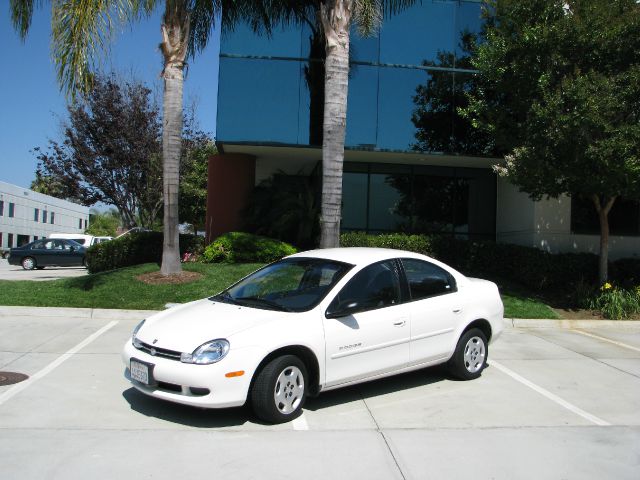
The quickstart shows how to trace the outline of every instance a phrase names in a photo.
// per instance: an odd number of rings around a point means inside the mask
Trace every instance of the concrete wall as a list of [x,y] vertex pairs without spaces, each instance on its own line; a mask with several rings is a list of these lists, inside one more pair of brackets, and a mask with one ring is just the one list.
[[208,186],[206,224],[206,239],[208,243],[221,234],[232,231],[236,231],[241,228],[241,213],[246,204],[248,196],[255,183],[255,156],[236,153],[228,153],[215,155],[209,158],[208,169]]
[[[17,246],[18,235],[28,237],[28,241],[33,241],[35,235],[39,238],[45,237],[52,233],[84,233],[89,221],[89,207],[82,206],[71,202],[46,195],[0,181],[0,199],[3,203],[3,211],[0,217],[0,233],[2,233],[2,240],[0,247],[8,248]],[[9,216],[10,204],[14,205],[13,217]],[[34,210],[38,208],[38,221],[34,220]],[[47,212],[46,224],[43,220],[43,211]],[[12,244],[9,245],[9,234],[12,234]],[[53,224],[51,220],[52,211],[54,215]]]
[[[497,236],[498,242],[511,243],[539,248],[552,253],[567,252],[586,252],[598,254],[600,237],[596,235],[580,235],[571,233],[571,201],[569,197],[563,196],[557,199],[542,200],[538,202],[534,202],[525,194],[503,179],[498,179]],[[610,236],[609,251],[610,259],[614,260],[619,258],[640,257],[640,237],[624,236]]]

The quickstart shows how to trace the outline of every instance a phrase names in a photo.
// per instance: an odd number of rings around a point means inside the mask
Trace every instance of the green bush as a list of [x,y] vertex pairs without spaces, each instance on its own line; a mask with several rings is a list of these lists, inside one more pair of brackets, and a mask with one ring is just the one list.
[[502,279],[516,282],[538,291],[552,289],[560,291],[570,291],[572,286],[582,282],[594,284],[597,280],[598,266],[598,256],[591,254],[575,254],[571,253],[553,254],[534,248],[488,241],[473,241],[458,239],[443,235],[416,235],[394,234],[368,235],[360,232],[352,232],[341,235],[341,246],[359,246],[393,248],[412,251],[425,254],[444,262],[467,275],[497,280]]
[[[89,272],[94,273],[145,263],[160,263],[162,258],[163,236],[162,232],[136,232],[119,237],[115,239],[92,246],[88,249],[86,259]],[[186,253],[193,253],[198,254],[202,251],[204,238],[194,235],[180,235],[180,257]]]
[[630,289],[617,288],[607,282],[600,289],[597,295],[592,300],[589,306],[593,310],[600,311],[603,316],[608,319],[618,320],[627,319],[636,314],[640,314],[640,286]]
[[220,236],[204,249],[202,257],[204,262],[213,263],[252,263],[257,262],[268,263],[297,252],[296,248],[291,245],[279,240],[269,238],[242,232],[231,232]]

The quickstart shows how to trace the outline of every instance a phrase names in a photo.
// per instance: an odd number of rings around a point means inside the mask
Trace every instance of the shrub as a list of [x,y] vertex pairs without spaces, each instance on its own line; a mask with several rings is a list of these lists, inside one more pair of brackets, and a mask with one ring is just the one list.
[[352,232],[341,235],[341,246],[361,246],[394,248],[412,251],[428,255],[446,263],[467,275],[476,276],[492,279],[502,279],[514,281],[535,290],[555,289],[561,291],[570,291],[572,286],[580,282],[596,283],[598,269],[598,256],[591,254],[575,254],[571,253],[551,254],[535,248],[509,244],[503,244],[490,241],[473,241],[458,239],[442,235],[415,235],[393,234],[369,235],[359,232]]
[[[160,263],[162,258],[163,236],[162,232],[137,232],[121,236],[115,239],[92,246],[88,249],[86,259],[89,272],[94,273],[145,263]],[[204,238],[194,235],[180,235],[180,252],[181,258],[186,252],[199,254],[202,250]]]
[[605,318],[617,320],[626,319],[636,314],[640,313],[640,286],[634,288],[629,290],[615,287],[609,283],[605,283],[601,288],[597,296],[593,298],[590,304],[590,309],[600,311]]
[[291,245],[279,240],[269,238],[242,232],[230,232],[219,237],[204,249],[202,257],[205,262],[244,263],[256,262],[267,263],[277,260],[285,256],[293,254],[297,252],[296,248]]

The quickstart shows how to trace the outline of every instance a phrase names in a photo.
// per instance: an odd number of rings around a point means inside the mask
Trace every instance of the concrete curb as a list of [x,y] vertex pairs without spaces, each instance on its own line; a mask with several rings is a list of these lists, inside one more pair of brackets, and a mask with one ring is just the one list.
[[12,306],[0,306],[0,317],[17,316],[29,317],[32,316],[56,318],[68,318],[118,320],[141,320],[159,311],[154,310],[135,310],[113,309],[76,308],[60,307],[34,307]]
[[[0,306],[0,317],[17,316],[27,317],[31,316],[55,318],[72,318],[116,320],[141,320],[160,311],[158,310],[136,310],[114,309],[75,308],[65,307],[36,307],[14,306]],[[621,321],[588,319],[564,320],[534,319],[526,319],[504,318],[504,328],[561,328],[565,329],[584,328],[595,328],[610,327],[640,329],[640,321],[636,320]],[[176,304],[167,304],[168,308]]]
[[636,329],[640,329],[640,321],[634,320],[611,320],[589,319],[564,319],[560,320],[544,319],[516,319],[504,318],[504,326],[507,328],[561,328],[565,329],[588,328],[599,328],[610,327]]

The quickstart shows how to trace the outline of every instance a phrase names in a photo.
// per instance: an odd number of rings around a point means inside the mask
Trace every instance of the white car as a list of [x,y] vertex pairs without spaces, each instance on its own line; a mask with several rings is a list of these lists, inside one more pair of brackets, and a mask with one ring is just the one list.
[[462,379],[478,378],[487,362],[488,346],[502,331],[503,307],[496,284],[486,281],[467,277],[438,261],[422,255],[398,250],[362,248],[339,248],[310,251],[293,255],[258,270],[217,295],[172,308],[147,318],[136,327],[122,354],[126,368],[125,375],[139,391],[164,400],[206,408],[238,407],[249,401],[259,419],[275,423],[285,422],[300,415],[306,396],[357,383],[447,362],[452,375]]

